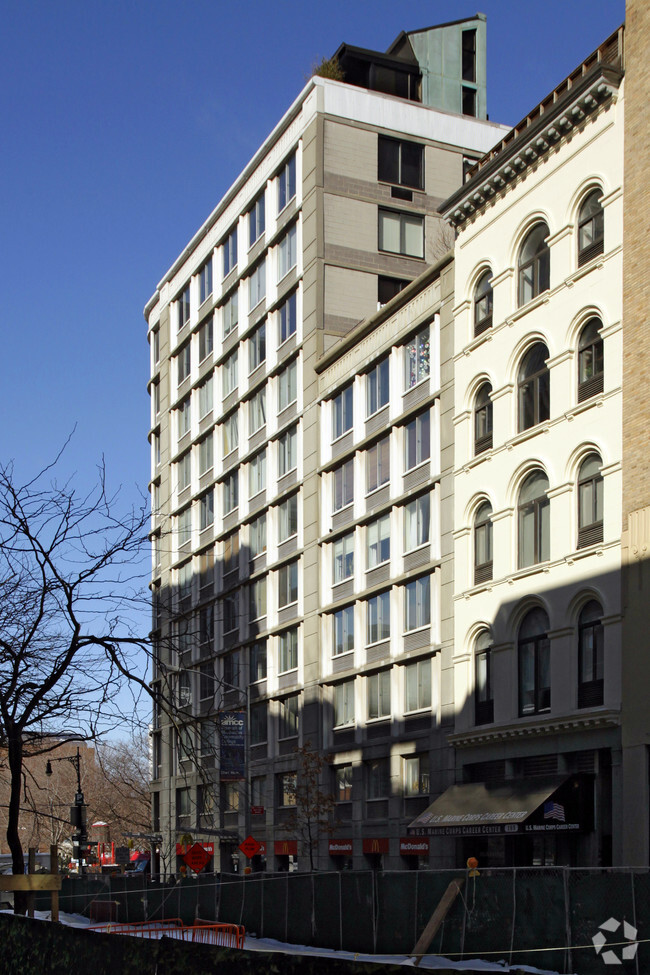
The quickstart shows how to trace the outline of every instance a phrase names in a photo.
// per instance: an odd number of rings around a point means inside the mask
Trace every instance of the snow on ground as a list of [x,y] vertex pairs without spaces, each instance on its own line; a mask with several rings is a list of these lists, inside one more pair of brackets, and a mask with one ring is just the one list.
[[[246,935],[244,949],[252,951],[312,955],[340,960],[352,960],[386,965],[390,964],[414,967],[414,958],[403,955],[375,955],[289,944],[272,939],[257,938],[251,935]],[[439,956],[427,955],[420,964],[420,969],[437,970],[451,970],[465,972],[525,972],[534,975],[557,975],[557,973],[544,969],[516,964],[508,965],[505,960],[491,962],[478,959],[455,961]],[[84,928],[90,926],[89,919],[81,915],[60,912],[60,922],[71,927]],[[35,911],[35,917],[44,920],[50,920],[50,913]],[[167,933],[161,930],[160,935]]]

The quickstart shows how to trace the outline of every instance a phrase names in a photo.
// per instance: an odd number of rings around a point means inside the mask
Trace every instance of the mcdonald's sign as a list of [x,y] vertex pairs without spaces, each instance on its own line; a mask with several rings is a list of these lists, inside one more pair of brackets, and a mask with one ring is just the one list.
[[429,837],[404,837],[400,839],[400,854],[404,856],[413,855],[427,855],[430,850]]
[[331,856],[351,856],[353,853],[353,843],[352,839],[329,839],[328,851]]
[[289,855],[297,856],[298,852],[298,848],[297,840],[276,840],[274,843],[274,853],[276,856]]
[[389,852],[389,839],[386,837],[374,837],[372,838],[364,838],[362,841],[362,850],[363,854],[381,854]]

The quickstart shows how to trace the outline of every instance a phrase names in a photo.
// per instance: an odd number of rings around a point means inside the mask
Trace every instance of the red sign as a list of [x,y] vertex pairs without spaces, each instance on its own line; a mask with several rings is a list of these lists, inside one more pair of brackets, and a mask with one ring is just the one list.
[[266,856],[266,845],[265,841],[259,841],[260,843],[260,848],[259,852],[260,856]]
[[364,838],[362,841],[362,852],[365,854],[381,854],[389,852],[389,839],[387,838],[375,837],[377,838]]
[[258,854],[261,848],[260,843],[250,835],[239,845],[239,848],[249,860],[257,854]]
[[198,874],[203,870],[212,858],[210,853],[199,843],[195,843],[185,854],[182,858],[188,867]]
[[276,840],[274,843],[274,851],[275,855],[290,855],[297,856],[298,852],[297,845],[297,840]]
[[406,837],[400,839],[400,855],[425,855],[429,854],[430,849],[428,837]]
[[353,843],[352,839],[330,839],[328,845],[328,851],[331,856],[351,856],[353,852]]
[[[181,857],[189,851],[192,845],[193,844],[186,844],[176,843],[176,855]],[[200,845],[205,849],[208,854],[212,857],[214,853],[214,843],[210,842],[202,842]]]
[[251,806],[251,814],[254,815],[263,815],[265,811],[265,807],[263,806]]

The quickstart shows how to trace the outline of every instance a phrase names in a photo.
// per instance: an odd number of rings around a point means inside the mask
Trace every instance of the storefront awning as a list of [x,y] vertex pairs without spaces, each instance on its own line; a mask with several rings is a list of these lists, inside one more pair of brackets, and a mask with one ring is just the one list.
[[525,779],[511,780],[500,784],[472,783],[451,786],[408,826],[409,835],[481,835],[531,833],[542,831],[558,831],[581,830],[580,807],[577,792],[579,784],[574,776],[538,776]]

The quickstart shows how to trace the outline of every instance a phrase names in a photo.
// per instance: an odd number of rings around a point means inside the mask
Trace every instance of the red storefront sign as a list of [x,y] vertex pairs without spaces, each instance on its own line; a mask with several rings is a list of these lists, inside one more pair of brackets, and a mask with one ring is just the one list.
[[260,852],[261,846],[259,842],[253,837],[250,835],[239,845],[239,849],[244,853],[246,857],[250,859]]
[[400,839],[400,854],[405,856],[412,855],[428,855],[430,850],[429,841],[429,837],[404,837]]
[[389,852],[389,839],[386,837],[376,837],[374,838],[364,838],[362,841],[362,852],[365,854],[381,854]]
[[252,807],[251,805],[251,815],[263,815],[265,811],[265,807],[263,806],[257,806],[253,805]]
[[192,869],[197,874],[201,872],[211,860],[212,856],[201,844],[196,843],[184,854],[183,859],[186,865]]
[[276,840],[274,843],[274,851],[275,855],[290,855],[297,856],[298,852],[297,845],[298,847],[297,840]]
[[266,856],[266,845],[265,841],[259,841],[260,847],[259,851],[258,851],[260,856]]
[[330,839],[328,845],[328,851],[331,856],[351,856],[353,853],[353,843],[352,839]]

